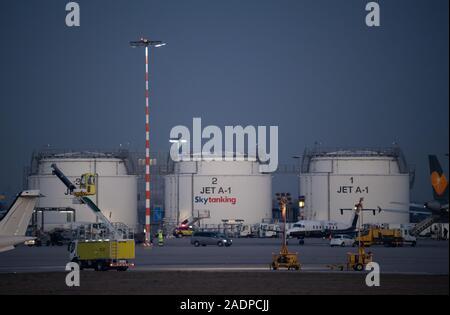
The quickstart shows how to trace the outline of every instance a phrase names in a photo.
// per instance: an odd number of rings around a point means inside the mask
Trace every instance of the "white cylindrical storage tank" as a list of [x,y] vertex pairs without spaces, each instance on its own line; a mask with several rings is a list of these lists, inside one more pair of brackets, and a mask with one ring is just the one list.
[[[409,223],[409,215],[410,189],[412,177],[401,152],[398,148],[377,150],[305,150],[300,177],[300,194],[305,197],[305,207],[302,212],[305,219],[314,220],[328,220],[342,222],[350,222],[352,213],[346,210],[342,215],[340,209],[353,208],[360,198],[364,198],[364,209],[385,209],[375,215],[371,212],[364,212],[363,222],[368,224],[399,223]],[[396,212],[387,210],[396,210]]]
[[215,161],[203,158],[203,160],[176,162],[174,174],[166,176],[165,181],[165,222],[176,225],[186,219],[196,216],[200,213],[209,213],[210,217],[201,221],[201,226],[217,226],[222,224],[226,221],[237,222],[244,224],[254,224],[259,223],[264,219],[272,218],[271,200],[272,180],[271,175],[261,173],[259,169],[260,165],[255,159]]
[[[83,153],[75,154],[64,154],[46,155],[35,162],[34,170],[28,178],[28,189],[39,189],[42,195],[38,203],[38,209],[45,210],[44,226],[46,230],[67,225],[69,223],[85,223],[96,222],[96,217],[86,205],[74,203],[74,198],[66,194],[67,188],[52,172],[51,164],[56,164],[65,175],[74,183],[85,173],[92,173],[97,175],[97,194],[90,197],[97,205],[111,222],[121,222],[134,229],[138,228],[137,201],[137,175],[129,175],[124,159],[104,154],[87,154]],[[75,209],[75,222],[70,222],[63,209]],[[41,219],[37,219],[39,224]]]

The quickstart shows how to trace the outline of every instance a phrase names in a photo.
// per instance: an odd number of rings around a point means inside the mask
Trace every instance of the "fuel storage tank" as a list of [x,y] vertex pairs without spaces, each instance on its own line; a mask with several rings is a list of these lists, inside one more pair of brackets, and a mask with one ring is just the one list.
[[[52,175],[51,164],[56,164],[75,185],[83,173],[91,173],[96,174],[97,194],[90,197],[97,205],[111,222],[121,222],[132,228],[137,228],[138,223],[137,208],[137,177],[134,173],[133,163],[128,158],[126,152],[114,153],[82,152],[70,152],[60,153],[38,152],[33,155],[30,173],[27,180],[29,189],[39,189],[44,196],[39,199],[36,220],[39,225],[44,224],[44,229],[63,228],[78,223],[96,222],[96,217],[86,205],[74,203],[72,196],[66,194],[66,187],[56,176]],[[44,218],[41,217],[44,212]]]
[[264,174],[260,172],[260,164],[255,158],[238,158],[216,161],[204,157],[200,159],[194,158],[190,161],[184,161],[175,163],[174,173],[166,176],[165,181],[165,222],[169,225],[177,225],[187,219],[201,216],[206,213],[210,216],[201,220],[200,225],[204,227],[217,227],[222,224],[238,222],[244,224],[254,224],[259,223],[264,219],[271,218],[271,202],[272,179],[270,174]]
[[371,212],[364,212],[363,223],[381,224],[386,223],[409,223],[409,215],[410,189],[413,185],[414,173],[407,164],[399,147],[380,149],[326,149],[322,148],[306,149],[302,161],[300,179],[300,195],[305,197],[305,206],[302,215],[305,219],[314,220],[332,220],[340,222],[350,222],[352,213],[348,211],[341,212],[341,208],[352,208],[363,196],[365,209],[383,209],[400,210],[400,212],[381,211],[375,215]]

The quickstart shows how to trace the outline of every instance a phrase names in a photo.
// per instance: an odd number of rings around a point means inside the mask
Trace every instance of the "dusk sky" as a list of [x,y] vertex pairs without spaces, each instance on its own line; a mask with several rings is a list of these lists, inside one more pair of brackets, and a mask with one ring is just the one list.
[[[1,141],[0,168],[0,193],[16,194],[22,187],[23,167],[29,165],[32,152],[49,146],[58,149],[116,149],[122,144],[134,151],[144,151],[144,50],[129,48],[129,41],[145,36],[169,43],[166,47],[155,50],[151,60],[151,151],[169,151],[169,131],[176,125],[192,126],[192,117],[201,117],[204,125],[279,126],[280,164],[295,163],[292,157],[317,141],[328,147],[386,147],[395,142],[403,149],[409,163],[416,166],[417,174],[412,199],[426,201],[432,197],[428,174],[427,154],[437,154],[447,172],[448,166],[449,118],[449,0],[412,0],[378,1],[381,7],[381,28],[368,28],[365,23],[367,0],[78,0],[81,10],[81,27],[68,28],[65,23],[67,0],[1,0],[0,5],[0,32],[2,43],[0,63],[0,137]],[[297,191],[296,182],[291,179],[274,189]]]

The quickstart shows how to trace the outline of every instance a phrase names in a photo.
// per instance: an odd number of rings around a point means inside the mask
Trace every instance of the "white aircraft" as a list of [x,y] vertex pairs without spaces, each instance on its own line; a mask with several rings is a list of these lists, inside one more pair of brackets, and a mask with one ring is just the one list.
[[24,191],[19,194],[4,216],[0,221],[0,253],[14,249],[18,245],[22,244],[27,241],[35,239],[35,237],[29,237],[25,236],[33,211],[40,195],[39,190],[31,190],[29,191]]
[[353,209],[340,209],[342,215],[344,211],[353,211],[353,215],[350,222],[346,224],[334,221],[320,221],[302,220],[295,223],[291,229],[287,230],[286,235],[292,238],[297,238],[301,241],[298,243],[303,244],[303,238],[324,238],[340,234],[348,235],[354,237],[358,232],[357,224],[361,211],[368,211],[373,212],[374,215],[381,210],[377,209],[367,209],[363,208],[363,198],[361,198],[358,204],[355,205]]
[[322,238],[330,236],[332,234],[356,234],[358,228],[356,227],[359,215],[355,212],[350,223],[342,223],[334,221],[322,221],[302,220],[295,223],[291,229],[287,230],[287,237],[297,238],[301,239],[306,237],[315,238]]

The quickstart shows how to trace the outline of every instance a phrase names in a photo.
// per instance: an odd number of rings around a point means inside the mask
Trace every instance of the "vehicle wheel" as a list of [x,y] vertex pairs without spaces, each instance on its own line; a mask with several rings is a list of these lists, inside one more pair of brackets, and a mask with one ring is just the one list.
[[411,245],[412,247],[416,247],[417,244],[416,241],[413,241]]
[[353,243],[352,247],[357,247],[358,245],[358,243],[356,242],[354,243]]
[[201,244],[197,241],[195,241],[194,244],[195,247],[199,247],[200,245]]
[[362,271],[364,267],[362,264],[358,264],[354,267],[355,271]]
[[220,247],[223,247],[224,245],[222,241],[220,241],[216,244]]
[[299,241],[299,245],[304,245],[304,239],[300,239]]
[[345,247],[345,243],[343,242],[341,245],[341,247]]
[[128,269],[128,267],[119,267],[117,270],[117,271],[122,272],[126,272]]

